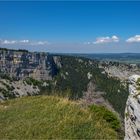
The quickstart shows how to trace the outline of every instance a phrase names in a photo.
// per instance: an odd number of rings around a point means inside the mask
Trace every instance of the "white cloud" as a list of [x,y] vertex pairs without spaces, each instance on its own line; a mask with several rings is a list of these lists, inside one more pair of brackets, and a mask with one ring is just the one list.
[[50,43],[47,41],[40,41],[36,43],[39,45],[48,45]]
[[92,43],[90,42],[84,42],[84,45],[90,45]]
[[31,45],[46,45],[51,44],[47,41],[33,41],[32,40]]
[[92,43],[95,44],[101,44],[113,42],[119,42],[119,38],[118,37],[114,35],[115,36],[110,37],[106,36],[108,37],[101,37],[97,38],[95,42]]
[[36,43],[39,45],[44,45],[46,43],[44,42],[40,41]]
[[139,42],[140,42],[140,35],[136,35],[133,37],[131,37],[126,40],[126,42],[130,43]]
[[24,40],[4,40],[0,39],[0,44],[3,45],[16,45],[14,44],[19,45],[36,45],[34,46],[41,45],[46,45],[51,44],[47,41],[31,41],[26,39]]
[[8,45],[12,44],[16,44],[18,42],[15,40],[1,40],[1,44]]
[[18,42],[23,43],[29,43],[29,40],[21,40]]
[[119,41],[119,38],[118,37],[114,35],[113,37],[112,35],[112,39],[115,41]]

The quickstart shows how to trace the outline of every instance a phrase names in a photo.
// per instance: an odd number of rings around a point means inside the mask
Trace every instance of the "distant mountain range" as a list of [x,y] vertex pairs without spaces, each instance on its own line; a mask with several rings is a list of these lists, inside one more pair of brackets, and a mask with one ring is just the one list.
[[71,53],[63,53],[60,55],[65,55],[69,56],[67,55],[73,56],[84,57],[92,59],[95,59],[103,61],[111,61],[129,63],[129,64],[132,63],[136,64],[140,64],[140,53],[99,53],[87,54]]

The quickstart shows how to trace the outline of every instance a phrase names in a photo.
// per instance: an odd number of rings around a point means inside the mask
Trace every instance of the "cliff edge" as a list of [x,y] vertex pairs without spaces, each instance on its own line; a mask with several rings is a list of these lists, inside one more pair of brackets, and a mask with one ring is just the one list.
[[129,77],[129,94],[128,99],[126,103],[125,114],[125,140],[139,140],[140,138],[140,75],[134,75]]

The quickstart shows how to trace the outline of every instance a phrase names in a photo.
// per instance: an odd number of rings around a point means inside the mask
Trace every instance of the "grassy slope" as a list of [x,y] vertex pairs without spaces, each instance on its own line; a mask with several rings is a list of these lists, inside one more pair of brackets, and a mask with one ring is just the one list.
[[102,113],[100,113],[100,107],[95,106],[91,108],[81,109],[77,102],[68,101],[67,99],[51,96],[38,96],[34,97],[27,97],[10,100],[0,104],[0,139],[5,139],[9,138],[14,139],[31,139],[52,138],[71,139],[69,138],[83,139],[81,138],[108,139],[114,139],[118,138],[118,135],[114,128],[112,128],[110,124],[104,119],[103,110],[101,109]]

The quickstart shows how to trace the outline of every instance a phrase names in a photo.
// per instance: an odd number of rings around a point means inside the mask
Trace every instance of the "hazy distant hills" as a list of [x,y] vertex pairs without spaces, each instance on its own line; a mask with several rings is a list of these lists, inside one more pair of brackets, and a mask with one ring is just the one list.
[[89,58],[91,59],[95,59],[103,61],[115,61],[127,63],[131,63],[140,64],[140,53],[100,53],[86,54],[70,53],[65,53],[67,54],[62,54],[64,55],[77,56]]

